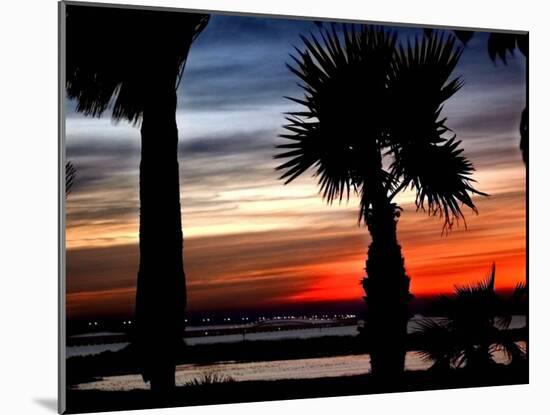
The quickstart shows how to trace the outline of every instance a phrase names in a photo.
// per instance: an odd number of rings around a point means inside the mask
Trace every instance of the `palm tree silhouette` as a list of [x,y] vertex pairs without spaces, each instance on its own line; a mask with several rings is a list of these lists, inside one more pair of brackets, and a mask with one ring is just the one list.
[[92,6],[71,6],[67,7],[66,31],[67,35],[66,91],[69,97],[77,100],[77,111],[89,116],[100,116],[108,109],[112,109],[112,120],[124,120],[141,125],[140,202],[140,261],[137,281],[135,342],[138,348],[143,379],[151,382],[151,390],[159,392],[171,391],[175,385],[175,358],[177,348],[181,341],[185,323],[186,289],[182,248],[183,248],[179,192],[178,133],[176,122],[177,89],[191,44],[208,22],[208,15]]
[[446,126],[446,119],[441,116],[443,103],[462,86],[459,78],[448,80],[461,54],[461,49],[455,46],[454,37],[441,34],[418,40],[404,47],[396,45],[396,33],[375,27],[363,26],[358,30],[353,26],[343,25],[343,32],[340,36],[333,24],[330,29],[321,27],[319,36],[301,37],[306,47],[291,56],[296,66],[286,65],[300,80],[305,93],[303,98],[288,98],[305,108],[287,114],[286,134],[281,134],[291,143],[276,146],[286,151],[274,157],[288,160],[276,168],[285,171],[280,178],[287,184],[310,168],[314,169],[323,198],[330,204],[336,200],[349,199],[350,193],[356,193],[360,199],[359,222],[366,223],[372,239],[366,263],[367,276],[362,282],[366,295],[367,311],[364,331],[371,355],[372,373],[381,380],[395,380],[404,371],[406,328],[408,319],[409,283],[396,233],[396,225],[402,209],[394,202],[395,196],[407,187],[416,190],[416,207],[443,218],[445,230],[450,230],[457,221],[463,219],[461,204],[477,210],[469,194],[483,194],[472,187],[473,165],[461,154],[460,143]]
[[438,300],[434,310],[442,318],[427,318],[420,322],[417,331],[423,338],[422,345],[419,350],[423,359],[434,362],[432,369],[447,370],[452,367],[460,367],[464,366],[471,369],[482,370],[494,364],[493,356],[496,351],[503,351],[512,363],[524,360],[526,355],[525,350],[512,339],[505,331],[509,328],[514,314],[524,312],[527,290],[525,284],[518,284],[510,296],[506,297],[500,296],[495,292],[495,264],[493,264],[490,275],[483,281],[474,285],[455,287],[455,292],[453,296],[441,296]]

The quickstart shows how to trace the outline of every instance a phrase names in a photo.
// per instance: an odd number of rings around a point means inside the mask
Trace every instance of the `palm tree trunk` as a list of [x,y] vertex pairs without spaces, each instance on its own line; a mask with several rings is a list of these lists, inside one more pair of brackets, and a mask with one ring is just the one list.
[[177,99],[175,86],[177,73],[169,69],[154,78],[155,82],[149,89],[144,107],[141,130],[140,197],[140,261],[138,275],[136,302],[136,342],[143,377],[145,381],[150,381],[152,390],[163,395],[173,390],[175,386],[175,372],[176,354],[181,344],[185,323],[186,292],[185,277],[183,265],[183,244],[180,205],[178,153],[178,134],[175,115]]
[[406,274],[400,245],[397,240],[396,232],[397,216],[394,208],[384,195],[375,203],[367,223],[372,239],[368,252],[368,258],[366,262],[367,277],[363,279],[362,284],[366,294],[365,299],[367,307],[365,325],[365,334],[367,346],[370,353],[372,374],[380,386],[391,385],[398,383],[404,370],[407,335],[407,324],[410,317],[408,307],[411,296],[409,292],[409,278]]

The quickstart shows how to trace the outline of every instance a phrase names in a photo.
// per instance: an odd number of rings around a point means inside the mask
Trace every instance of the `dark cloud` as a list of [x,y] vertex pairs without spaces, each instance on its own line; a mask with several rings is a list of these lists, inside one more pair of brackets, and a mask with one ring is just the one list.
[[196,156],[213,157],[248,154],[252,155],[257,152],[264,153],[268,153],[275,148],[271,139],[277,136],[276,131],[270,130],[258,130],[239,133],[236,132],[212,137],[195,137],[191,139],[181,139],[179,145],[180,154],[184,157],[192,158]]
[[122,162],[130,158],[135,158],[139,157],[140,151],[140,142],[139,138],[129,137],[107,140],[103,138],[94,137],[93,135],[79,134],[77,138],[69,136],[67,141],[66,150],[67,158],[73,159],[84,158],[90,158],[94,157],[98,158],[117,159]]
[[[519,141],[519,125],[521,118],[521,112],[526,100],[512,95],[507,97],[505,101],[495,100],[497,102],[491,102],[492,106],[485,107],[482,111],[468,113],[468,116],[449,118],[448,124],[458,136],[466,136],[470,139],[473,137],[491,138],[496,142],[497,137],[504,135],[515,135]],[[474,101],[472,104],[474,108],[477,106]]]

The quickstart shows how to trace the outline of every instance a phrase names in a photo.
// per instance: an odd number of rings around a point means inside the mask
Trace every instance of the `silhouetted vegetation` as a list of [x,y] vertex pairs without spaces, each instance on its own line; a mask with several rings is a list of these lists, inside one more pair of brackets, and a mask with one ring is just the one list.
[[77,101],[77,111],[89,116],[99,117],[110,108],[114,121],[124,120],[141,125],[140,202],[140,260],[137,285],[136,314],[137,333],[135,341],[140,351],[141,372],[154,391],[164,392],[174,387],[174,362],[177,346],[184,329],[186,298],[185,276],[183,267],[181,217],[180,213],[178,156],[177,152],[178,134],[175,115],[177,102],[176,89],[181,77],[191,44],[208,22],[208,15],[80,5],[68,5],[66,23],[66,55],[67,95]]
[[429,318],[420,323],[419,333],[425,338],[419,350],[424,359],[434,362],[433,369],[447,370],[453,367],[464,367],[477,370],[484,370],[495,364],[493,357],[495,352],[502,351],[513,364],[526,359],[526,351],[508,331],[513,314],[525,314],[527,290],[525,285],[519,283],[510,296],[498,295],[495,289],[495,265],[493,264],[491,272],[487,279],[475,285],[457,286],[453,296],[441,296],[436,305],[436,310],[442,318]]
[[73,164],[71,162],[67,162],[65,166],[65,193],[67,197],[71,192],[73,186],[76,179],[77,171]]
[[224,383],[234,382],[234,378],[227,376],[213,372],[215,373],[206,373],[197,378],[195,378],[187,383],[186,386],[191,386],[210,385]]
[[271,381],[251,381],[214,383],[179,387],[169,400],[160,401],[145,391],[113,392],[72,390],[68,392],[67,405],[69,413],[82,412],[92,412],[152,408],[161,406],[206,405],[245,402],[344,396],[379,393],[489,386],[527,383],[528,379],[526,363],[514,367],[498,365],[486,371],[474,375],[469,371],[461,369],[455,370],[452,375],[426,371],[417,371],[405,372],[400,382],[392,385],[381,385],[370,375],[331,377],[312,379],[294,379]]
[[291,56],[295,64],[287,67],[300,79],[304,94],[303,98],[288,98],[302,107],[287,114],[286,134],[281,136],[291,142],[276,147],[286,150],[274,157],[287,160],[276,168],[283,171],[281,178],[287,184],[311,168],[317,178],[321,194],[329,204],[357,194],[360,200],[359,222],[366,223],[372,239],[366,264],[367,277],[361,281],[366,294],[367,311],[365,332],[370,345],[373,374],[382,380],[393,381],[403,372],[407,322],[409,318],[408,304],[410,300],[409,283],[396,233],[396,225],[402,209],[393,201],[401,191],[410,188],[416,192],[416,205],[418,209],[443,219],[445,232],[463,218],[462,204],[476,211],[471,194],[484,195],[473,187],[473,166],[462,154],[461,143],[447,126],[446,119],[441,114],[444,103],[460,89],[462,82],[458,77],[449,79],[462,53],[452,35],[435,34],[398,46],[395,32],[367,26],[342,25],[343,33],[338,34],[336,24],[328,28],[320,27],[318,35],[302,36],[305,47]]

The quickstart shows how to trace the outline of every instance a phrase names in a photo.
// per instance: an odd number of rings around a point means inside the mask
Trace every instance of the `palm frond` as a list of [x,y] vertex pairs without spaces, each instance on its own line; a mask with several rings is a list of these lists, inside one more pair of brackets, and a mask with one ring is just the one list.
[[171,67],[176,77],[184,65],[191,44],[208,22],[208,15],[200,14],[158,11],[79,5],[67,5],[66,88],[68,97],[77,100],[77,111],[87,115],[99,117],[108,108],[112,108],[113,120],[126,119],[132,122],[139,122],[145,102],[144,97],[153,90],[161,67]]
[[76,179],[77,173],[77,171],[75,167],[72,163],[73,162],[67,162],[65,168],[65,194],[67,195],[71,193],[73,185],[74,185]]
[[457,77],[450,79],[463,50],[457,46],[453,35],[434,34],[401,48],[397,52],[394,66],[390,76],[389,87],[395,107],[394,118],[388,125],[390,144],[394,158],[391,168],[394,175],[401,178],[406,185],[411,185],[417,192],[416,202],[417,208],[444,219],[444,230],[451,229],[456,220],[465,220],[460,206],[465,205],[476,211],[475,205],[470,195],[483,193],[476,190],[473,186],[474,181],[471,177],[474,171],[473,165],[462,155],[461,142],[453,136],[449,137],[450,130],[446,125],[446,118],[441,117],[444,102],[461,88],[463,82]]
[[475,32],[474,31],[460,30],[453,30],[454,35],[466,46],[473,36]]
[[494,32],[490,34],[488,40],[488,52],[491,59],[494,63],[497,59],[497,56],[505,64],[507,64],[507,59],[508,55],[513,56],[516,45],[517,37],[521,37],[523,35],[517,35],[513,33]]
[[284,127],[293,134],[285,134],[280,136],[289,139],[293,143],[276,146],[285,151],[273,157],[277,159],[289,159],[275,169],[285,171],[280,177],[287,184],[311,167],[315,169],[314,175],[318,177],[320,191],[325,199],[330,203],[337,199],[342,200],[345,196],[349,199],[350,192],[354,186],[350,169],[348,165],[349,155],[346,148],[336,145],[332,140],[324,140],[320,135],[318,122],[307,122],[294,115],[286,118],[290,123]]
[[514,341],[511,337],[506,335],[502,335],[498,340],[498,343],[495,343],[495,351],[503,352],[505,356],[509,362],[515,362],[520,361],[525,359],[527,355],[525,348],[518,342]]
[[470,284],[460,285],[455,286],[455,292],[457,296],[464,295],[473,295],[481,293],[484,294],[493,294],[496,274],[496,265],[493,261],[489,275],[484,279],[474,284]]
[[459,90],[463,83],[459,77],[450,78],[462,53],[462,49],[457,46],[453,36],[446,36],[442,33],[436,33],[431,36],[416,40],[412,43],[408,42],[405,46],[401,45],[397,48],[391,71],[389,75],[388,86],[391,97],[393,117],[387,120],[390,133],[392,147],[398,148],[427,143],[435,144],[443,142],[442,135],[449,131],[445,124],[446,119],[440,117],[443,103]]
[[436,367],[449,367],[454,357],[454,340],[445,320],[429,318],[418,321],[415,332],[421,334],[423,340],[417,350],[421,359],[427,361],[433,361]]
[[444,221],[443,230],[450,230],[459,220],[466,221],[461,206],[465,205],[477,214],[477,209],[472,198],[473,195],[487,196],[485,192],[478,191],[474,186],[475,181],[471,176],[475,170],[472,164],[463,154],[463,149],[459,147],[461,142],[453,137],[440,145],[428,143],[411,145],[402,148],[397,155],[392,167],[394,174],[413,187],[416,191],[416,197],[415,202],[418,209],[426,211],[431,215],[441,217]]
[[495,280],[496,266],[494,262],[491,267],[491,271],[488,276],[484,279],[474,284],[455,285],[455,295],[457,299],[468,298],[475,298],[481,301],[485,301],[487,297],[496,295],[495,288]]
[[[408,42],[406,46],[398,45],[389,80],[389,87],[393,95],[405,99],[407,104],[422,104],[421,113],[427,108],[431,111],[425,111],[431,115],[437,112],[443,102],[449,98],[461,88],[462,82],[459,76],[449,80],[462,54],[462,48],[457,46],[454,37],[443,33],[437,33],[429,37],[418,38],[413,42]],[[410,107],[410,111],[417,111],[417,107]],[[400,112],[399,116],[405,115]]]
[[[395,34],[376,27],[362,27],[359,31],[352,25],[343,25],[341,32],[337,32],[337,25],[321,26],[318,35],[301,36],[304,48],[296,48],[291,57],[293,64],[287,66],[301,81],[300,85],[304,92],[304,97],[286,97],[302,107],[287,114],[286,133],[280,136],[292,142],[276,146],[286,151],[276,155],[275,159],[287,159],[275,169],[284,171],[280,178],[289,183],[312,167],[322,195],[329,203],[349,197],[350,193],[365,185],[366,169],[371,175],[377,175],[380,169],[376,157],[379,151],[375,144],[378,120],[382,109],[380,103],[383,99],[387,73],[390,67],[396,39]],[[369,116],[374,121],[369,125]]]
[[503,329],[509,328],[513,316],[519,314],[525,314],[527,305],[526,301],[528,293],[527,287],[525,283],[518,283],[509,297],[502,300],[502,306],[497,321],[497,326]]
[[526,297],[528,293],[528,291],[527,284],[523,282],[518,282],[520,283],[517,283],[512,294],[512,301],[520,301]]

